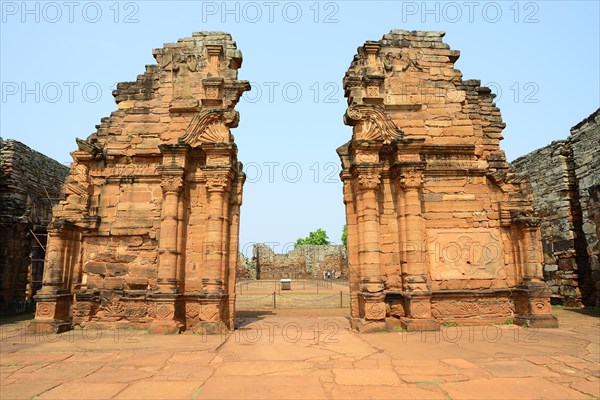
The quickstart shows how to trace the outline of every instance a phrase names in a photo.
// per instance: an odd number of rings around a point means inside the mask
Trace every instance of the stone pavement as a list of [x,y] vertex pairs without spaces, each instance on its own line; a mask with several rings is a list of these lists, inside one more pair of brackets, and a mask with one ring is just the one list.
[[249,314],[239,320],[240,328],[226,336],[205,336],[188,333],[166,336],[121,329],[110,331],[78,331],[50,336],[36,336],[23,333],[26,322],[3,323],[0,354],[0,399],[357,399],[600,399],[600,328],[598,315],[575,310],[554,309],[561,323],[558,329],[526,329],[510,325],[493,325],[484,327],[448,326],[437,333],[392,332],[368,334],[356,334],[350,331],[342,310],[320,310],[307,317],[307,310],[290,310]]

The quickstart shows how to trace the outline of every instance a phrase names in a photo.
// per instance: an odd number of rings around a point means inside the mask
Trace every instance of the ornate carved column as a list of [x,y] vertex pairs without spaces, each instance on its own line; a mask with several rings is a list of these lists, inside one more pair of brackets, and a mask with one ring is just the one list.
[[44,266],[42,287],[38,293],[45,295],[53,295],[59,292],[63,285],[62,278],[64,267],[64,258],[66,251],[66,241],[59,227],[48,227],[47,248],[47,252],[45,264]]
[[[369,330],[364,324],[376,321],[384,322],[386,315],[384,281],[380,271],[380,251],[378,191],[380,183],[381,166],[357,166],[353,172],[354,183],[358,193],[357,218],[359,235],[358,240],[358,251],[360,255],[360,292],[358,296],[359,304],[359,310],[362,326],[358,326],[361,331]],[[374,324],[372,329],[380,329]]]
[[428,273],[425,226],[421,212],[421,190],[424,179],[422,170],[415,168],[401,172],[399,184],[403,191],[404,222],[402,225],[405,230],[403,236],[406,242],[402,244],[404,249],[405,263],[403,270],[403,285],[405,300],[405,310],[406,316],[400,320],[406,330],[436,330],[440,328],[431,315],[431,292],[427,282]]
[[226,273],[228,298],[227,323],[229,329],[234,329],[235,325],[234,316],[235,318],[235,305],[236,295],[234,291],[236,280],[238,260],[239,238],[239,230],[240,210],[242,203],[242,198],[243,184],[245,180],[245,175],[242,171],[241,163],[238,167],[239,174],[233,185],[233,192],[230,196],[229,209],[229,237],[227,237],[229,244],[227,274]]
[[400,177],[400,185],[403,190],[404,199],[403,203],[404,207],[404,224],[405,230],[404,234],[405,242],[403,246],[405,250],[405,258],[406,265],[403,278],[403,286],[406,291],[428,291],[427,280],[427,271],[425,241],[425,227],[421,212],[421,203],[420,190],[422,186],[423,180],[422,172],[417,170],[410,170],[402,173]]
[[158,245],[159,255],[158,259],[157,290],[148,296],[154,301],[154,309],[155,319],[152,323],[150,328],[153,333],[177,333],[184,327],[180,321],[181,293],[178,276],[182,242],[180,237],[181,231],[180,224],[182,208],[180,205],[182,193],[184,186],[184,176],[188,161],[190,146],[186,144],[167,144],[159,146],[163,157],[163,164],[157,168],[161,176],[161,188],[163,193],[159,241]]
[[163,175],[161,183],[161,187],[163,191],[163,198],[160,230],[159,253],[158,278],[157,277],[158,288],[158,293],[178,293],[178,287],[177,275],[178,265],[178,248],[179,198],[182,188],[183,179],[181,175]]
[[203,284],[204,290],[208,293],[212,293],[220,294],[224,292],[224,284],[223,280],[222,267],[224,246],[222,233],[224,221],[223,206],[226,196],[225,191],[229,189],[231,177],[229,173],[225,171],[211,171],[207,176],[207,187],[209,194],[209,205],[207,227],[207,246],[206,263],[204,273]]
[[517,214],[512,216],[513,222],[521,232],[521,237],[523,260],[523,270],[522,283],[516,287],[514,292],[515,312],[515,324],[536,327],[558,327],[558,321],[552,314],[550,300],[550,289],[543,280],[542,273],[542,256],[540,228],[541,219],[528,215]]

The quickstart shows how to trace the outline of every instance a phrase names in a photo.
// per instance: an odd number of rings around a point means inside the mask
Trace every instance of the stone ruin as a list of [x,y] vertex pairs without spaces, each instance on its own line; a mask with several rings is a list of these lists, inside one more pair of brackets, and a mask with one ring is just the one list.
[[511,163],[513,170],[524,176],[531,182],[533,193],[533,206],[542,219],[541,229],[544,260],[544,277],[552,292],[551,301],[568,306],[600,306],[600,200],[600,108],[588,117],[573,127],[568,139],[555,141],[549,145],[521,157]]
[[47,259],[42,288],[35,298],[37,302],[36,317],[29,329],[59,332],[74,325],[81,327],[128,326],[148,329],[153,332],[178,332],[183,329],[207,332],[216,332],[234,328],[235,279],[238,251],[239,213],[245,176],[230,129],[237,126],[239,117],[234,108],[243,92],[250,89],[249,82],[236,79],[243,57],[228,33],[195,33],[191,36],[152,52],[158,65],[148,65],[135,82],[119,83],[113,94],[119,108],[97,126],[97,131],[85,140],[77,140],[78,149],[72,153],[73,161],[65,187],[65,198],[55,208],[49,230]]
[[[538,328],[558,326],[549,304],[550,291],[542,279],[539,220],[534,214],[525,179],[511,173],[499,143],[504,126],[490,90],[474,80],[463,81],[461,73],[453,67],[460,54],[442,42],[443,33],[392,31],[377,42],[369,41],[359,49],[343,81],[348,105],[344,123],[353,127],[352,140],[337,150],[341,158],[346,211],[352,326],[365,332],[398,323],[408,330],[438,329],[440,322],[453,321],[466,325],[513,321]],[[217,332],[234,328],[235,283],[238,260],[239,214],[244,176],[230,129],[237,126],[238,115],[234,108],[243,92],[250,89],[249,82],[236,79],[243,58],[227,33],[199,33],[153,52],[159,65],[149,65],[136,82],[119,84],[114,93],[118,107],[88,139],[78,141],[62,201],[56,206],[50,227],[43,286],[37,296],[36,318],[29,329],[59,332],[70,327],[114,327],[114,323],[159,332],[178,332],[182,329],[204,332]]]
[[52,207],[61,195],[62,184],[69,171],[67,167],[15,140],[9,139],[5,141],[0,138],[0,314],[16,314],[27,310],[31,303],[32,296],[41,288],[45,253],[47,228],[52,216]]
[[256,279],[279,279],[283,278],[302,279],[323,279],[323,272],[330,271],[336,271],[339,278],[348,278],[348,268],[346,250],[345,246],[341,245],[300,245],[286,253],[282,254],[276,254],[268,245],[260,243],[253,246],[253,255],[248,269],[250,270],[249,276],[253,276]]
[[476,80],[462,80],[462,73],[453,67],[460,55],[441,40],[445,33],[392,30],[379,41],[368,41],[359,48],[344,78],[344,90],[349,104],[343,122],[353,127],[352,139],[337,150],[343,164],[341,174],[347,218],[348,261],[350,270],[351,312],[353,326],[362,331],[381,329],[386,324],[399,324],[406,330],[435,330],[444,322],[467,324],[501,323],[511,320],[518,324],[539,327],[556,327],[558,322],[551,312],[549,287],[543,282],[539,219],[534,214],[525,180],[512,173],[499,144],[504,126],[499,110],[493,102],[494,94]]

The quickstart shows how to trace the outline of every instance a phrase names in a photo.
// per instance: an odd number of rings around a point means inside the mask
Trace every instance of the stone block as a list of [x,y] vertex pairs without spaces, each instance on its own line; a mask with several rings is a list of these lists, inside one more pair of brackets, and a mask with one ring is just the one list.
[[108,277],[104,279],[104,289],[109,290],[122,290],[124,287],[124,279],[121,277]]
[[109,277],[117,277],[122,276],[128,273],[129,268],[128,268],[127,264],[111,263],[107,263],[106,266],[106,275]]
[[107,264],[103,262],[89,262],[84,265],[84,271],[93,274],[102,275],[102,276],[106,275],[106,270]]

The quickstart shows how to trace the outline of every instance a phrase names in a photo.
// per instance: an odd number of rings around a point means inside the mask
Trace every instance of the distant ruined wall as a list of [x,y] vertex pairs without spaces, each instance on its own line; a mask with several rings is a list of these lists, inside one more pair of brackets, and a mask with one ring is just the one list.
[[67,167],[15,140],[0,141],[0,313],[14,311],[6,309],[11,302],[29,299],[41,285],[41,276],[43,269],[43,248],[39,245],[45,245],[46,237],[46,228],[51,218],[53,199],[58,199],[62,185],[69,171]]
[[541,226],[544,256],[544,277],[551,289],[553,301],[569,306],[597,305],[600,298],[600,271],[598,238],[600,226],[600,204],[599,199],[600,183],[600,109],[571,129],[571,135],[568,139],[554,142],[547,146],[532,152],[514,161],[512,165],[512,169],[530,180],[533,191],[533,206],[542,220]]
[[589,275],[584,276],[584,285],[594,289],[590,291],[589,303],[593,305],[595,299],[595,306],[600,306],[600,245],[599,241],[600,231],[600,108],[587,118],[572,128],[569,140],[573,151],[574,173],[578,185],[579,203],[581,208],[582,220],[581,229],[585,238],[585,242],[590,270]]
[[299,246],[285,254],[275,254],[270,247],[264,244],[256,244],[253,248],[253,255],[250,276],[254,276],[258,279],[278,279],[285,278],[304,279],[323,278],[323,271],[334,271],[338,272],[340,277],[347,277],[348,271],[346,250],[343,245],[305,245]]

